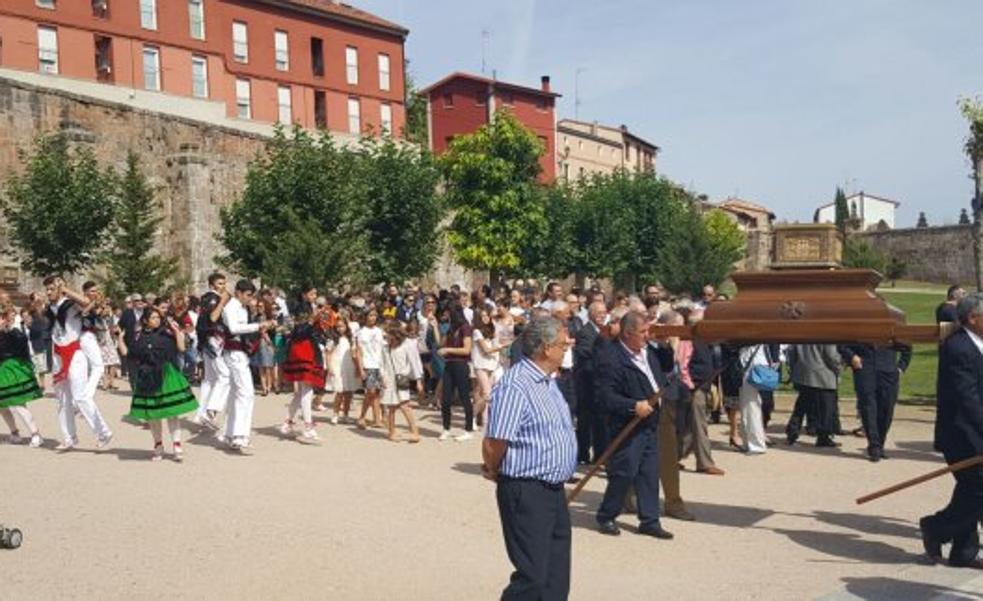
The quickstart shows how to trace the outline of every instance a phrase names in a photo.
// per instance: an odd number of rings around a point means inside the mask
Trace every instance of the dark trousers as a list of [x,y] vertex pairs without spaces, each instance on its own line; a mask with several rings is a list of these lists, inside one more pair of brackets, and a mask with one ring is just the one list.
[[648,427],[642,426],[638,433],[632,436],[613,454],[608,469],[608,481],[604,496],[596,516],[599,523],[614,520],[621,513],[628,490],[633,485],[636,492],[638,515],[641,527],[654,527],[659,525],[659,472],[658,439],[655,431]]
[[771,391],[761,391],[759,395],[761,399],[762,411],[762,419],[766,430],[770,422],[775,406],[774,393]]
[[585,462],[596,461],[603,453],[607,446],[608,436],[606,414],[602,407],[597,406],[593,388],[594,384],[593,379],[590,375],[582,373],[577,375],[576,380],[577,385],[576,430],[578,445],[578,462]]
[[892,421],[899,390],[899,376],[897,372],[883,372],[879,371],[874,373],[855,373],[855,387],[858,398],[858,406],[862,423],[867,437],[869,449],[883,449]]
[[837,390],[815,388],[810,386],[798,385],[799,393],[794,406],[793,412],[786,427],[786,434],[793,435],[798,435],[802,426],[803,418],[808,415],[810,424],[815,428],[818,437],[828,437],[836,433],[834,413],[837,401]]
[[455,391],[457,392],[465,413],[465,430],[469,432],[473,430],[473,406],[471,396],[470,376],[468,363],[463,361],[446,361],[443,376],[443,395],[441,407],[441,413],[443,429],[448,431],[451,426],[451,408]]
[[983,518],[983,465],[954,473],[956,484],[949,504],[942,510],[921,520],[921,528],[928,534],[944,543],[952,541],[949,560],[952,565],[965,566],[976,558],[980,550],[980,544],[977,526]]
[[498,482],[496,495],[507,553],[515,569],[500,599],[507,600],[566,600],[569,595],[571,555],[571,523],[562,484],[555,486],[533,480],[515,480],[501,477]]
[[570,410],[571,419],[576,416],[577,400],[575,383],[573,371],[569,369],[562,369],[558,374],[556,380],[557,385],[567,403]]

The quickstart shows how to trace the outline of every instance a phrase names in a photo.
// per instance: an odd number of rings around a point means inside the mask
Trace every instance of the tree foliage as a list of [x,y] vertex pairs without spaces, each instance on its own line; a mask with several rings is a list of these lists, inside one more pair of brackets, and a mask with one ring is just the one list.
[[657,275],[659,280],[665,288],[674,293],[687,293],[697,298],[707,283],[718,288],[734,269],[734,264],[745,255],[746,241],[744,233],[723,211],[715,210],[704,216],[692,205],[678,215],[674,228],[658,251]]
[[355,147],[338,146],[328,133],[311,134],[296,127],[290,134],[279,128],[261,156],[250,166],[242,198],[220,212],[223,230],[219,237],[228,252],[221,261],[230,268],[251,277],[259,277],[270,284],[295,289],[302,285],[359,285],[420,276],[431,268],[439,251],[436,229],[442,214],[434,192],[438,174],[429,156],[416,150],[399,146],[391,140],[367,141]]
[[843,253],[843,262],[845,267],[852,268],[858,268],[873,269],[883,274],[886,270],[888,261],[886,255],[877,249],[866,240],[862,238],[852,237],[845,242]]
[[119,183],[119,204],[112,224],[109,230],[109,246],[100,258],[107,270],[104,286],[108,295],[113,298],[120,298],[129,293],[148,290],[163,291],[167,282],[173,278],[177,270],[177,259],[154,253],[154,243],[163,217],[160,212],[160,204],[154,199],[154,193],[141,168],[138,156],[131,151],[127,157],[126,169]]
[[418,145],[423,148],[428,147],[429,138],[427,116],[427,97],[415,87],[413,78],[408,75],[406,89],[406,119],[403,132],[403,136],[407,141]]
[[506,109],[497,111],[494,121],[471,134],[456,137],[440,160],[446,188],[446,202],[453,215],[447,238],[459,263],[467,268],[497,271],[512,271],[520,268],[534,237],[548,229],[544,198],[537,180],[540,170],[539,159],[545,150],[537,137],[527,129]]
[[111,169],[101,169],[90,149],[82,147],[71,150],[64,136],[55,135],[37,138],[31,155],[21,153],[20,157],[25,166],[23,174],[10,176],[2,198],[4,212],[9,227],[8,236],[23,268],[36,276],[75,272],[91,266],[102,249],[106,231],[113,219],[117,203],[116,178]]
[[902,278],[906,275],[908,266],[907,262],[897,257],[892,256],[885,266],[885,276],[891,283],[892,287],[894,287],[897,280]]
[[844,191],[839,187],[836,188],[834,204],[835,206],[835,223],[838,230],[845,235],[848,230],[848,224],[850,220],[850,211],[848,207],[846,197]]

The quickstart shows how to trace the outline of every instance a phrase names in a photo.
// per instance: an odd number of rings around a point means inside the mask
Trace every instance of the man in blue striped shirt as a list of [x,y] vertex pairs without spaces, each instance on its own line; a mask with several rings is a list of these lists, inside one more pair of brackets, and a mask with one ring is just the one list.
[[502,600],[562,600],[568,597],[570,579],[571,527],[563,486],[573,475],[576,465],[576,437],[568,407],[554,377],[561,367],[564,354],[570,343],[566,327],[553,317],[536,317],[526,327],[521,337],[524,359],[509,369],[492,393],[486,437],[483,443],[484,476],[497,482],[497,499],[507,552],[515,568],[509,586],[503,591]]

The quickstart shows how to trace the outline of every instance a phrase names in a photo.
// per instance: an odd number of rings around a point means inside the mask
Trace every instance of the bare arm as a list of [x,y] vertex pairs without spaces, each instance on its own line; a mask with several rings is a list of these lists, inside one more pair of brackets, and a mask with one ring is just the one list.
[[66,287],[62,287],[62,291],[66,297],[76,302],[82,312],[87,312],[91,307],[93,303],[90,299],[85,296]]
[[219,302],[211,312],[209,316],[212,323],[217,323],[221,319],[222,313],[226,305],[231,298],[227,291],[223,290],[220,296]]
[[483,439],[482,448],[483,465],[482,470],[484,477],[493,481],[497,478],[498,472],[507,450],[507,441],[493,438],[487,437]]

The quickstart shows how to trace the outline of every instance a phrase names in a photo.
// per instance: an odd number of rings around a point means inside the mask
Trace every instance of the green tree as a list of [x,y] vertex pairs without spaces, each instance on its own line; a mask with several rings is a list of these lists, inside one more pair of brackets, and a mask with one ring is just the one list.
[[8,236],[20,259],[21,266],[34,275],[69,274],[91,266],[103,247],[106,231],[113,219],[117,201],[116,177],[111,169],[101,169],[89,148],[77,148],[72,152],[64,136],[55,135],[37,138],[32,154],[20,153],[21,161],[26,165],[23,174],[10,176],[1,201],[8,226]]
[[927,218],[924,212],[920,212],[916,225],[917,228],[927,228],[928,226]]
[[490,270],[494,276],[500,272],[515,271],[521,268],[524,249],[528,249],[532,238],[547,229],[543,195],[536,180],[540,172],[539,158],[544,152],[543,146],[534,134],[523,126],[508,110],[498,110],[493,122],[468,135],[455,138],[449,149],[440,159],[446,189],[445,198],[453,216],[447,238],[460,264],[467,268]]
[[886,270],[888,262],[887,257],[866,240],[862,238],[851,237],[845,242],[843,253],[843,262],[845,267],[854,268],[873,269],[883,274]]
[[848,225],[850,221],[850,212],[845,194],[841,188],[837,186],[836,190],[834,203],[835,207],[835,223],[841,234],[846,235],[848,231]]
[[892,256],[885,266],[885,277],[891,282],[891,286],[895,287],[897,280],[903,278],[907,272],[907,263],[903,260],[897,257]]
[[[364,186],[357,176],[359,169],[357,153],[338,147],[327,133],[312,134],[295,127],[290,135],[279,127],[262,154],[249,167],[243,196],[220,212],[222,228],[219,238],[228,252],[219,260],[229,268],[250,277],[260,277],[271,284],[293,289],[300,282],[323,286],[328,283],[362,283],[370,279],[366,262],[368,255],[368,201]],[[318,263],[299,260],[297,256],[305,248],[321,259]]]
[[580,182],[578,189],[579,197],[575,214],[575,246],[577,250],[576,271],[593,278],[609,278],[630,272],[636,259],[637,220],[635,215],[637,198],[636,177],[626,171],[619,171],[613,174],[596,174]]
[[439,181],[439,172],[430,153],[407,145],[399,145],[387,138],[382,140],[366,139],[360,149],[358,177],[361,181],[368,202],[366,223],[369,254],[367,267],[375,282],[402,281],[420,276],[431,270],[440,254],[440,240],[437,233],[444,215],[443,205],[436,192]]
[[723,212],[715,210],[704,216],[694,206],[690,206],[677,215],[676,223],[658,252],[657,275],[660,282],[670,291],[676,293],[687,293],[696,298],[707,283],[718,287],[733,271],[735,263],[745,255],[746,239],[737,225]]
[[964,151],[971,164],[971,176],[974,182],[973,211],[973,241],[977,289],[983,290],[983,103],[979,99],[961,98],[958,103],[960,111],[969,124],[969,130],[964,145]]
[[163,291],[168,281],[176,275],[177,259],[153,253],[153,244],[163,217],[160,212],[161,207],[154,197],[154,193],[141,169],[138,156],[131,151],[127,156],[126,169],[120,181],[118,207],[109,232],[110,246],[100,258],[108,270],[104,284],[107,294],[113,298],[120,298],[126,294],[144,290]]
[[521,251],[520,263],[524,274],[549,279],[562,279],[577,270],[577,262],[580,251],[576,243],[575,231],[579,206],[579,198],[573,189],[563,183],[554,186],[539,188],[541,196],[539,200],[543,205],[544,220],[538,223],[540,230],[527,237],[526,242]]
[[429,145],[429,138],[427,114],[427,97],[417,89],[413,77],[408,75],[406,86],[406,118],[403,135],[406,140],[427,149]]

